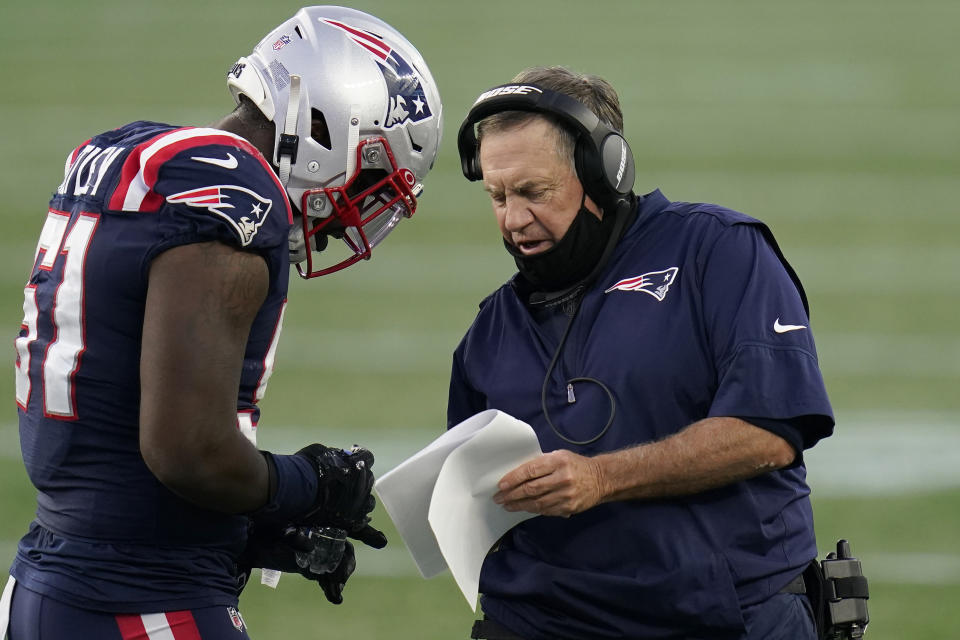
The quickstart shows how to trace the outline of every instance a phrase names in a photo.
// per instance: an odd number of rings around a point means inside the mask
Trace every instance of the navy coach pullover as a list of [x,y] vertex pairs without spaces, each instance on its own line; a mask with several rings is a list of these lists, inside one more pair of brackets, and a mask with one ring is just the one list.
[[[559,337],[535,320],[510,281],[487,298],[454,355],[448,412],[449,427],[486,408],[500,409],[532,425],[545,452],[563,448],[588,456],[662,439],[710,416],[741,416],[801,422],[805,448],[831,433],[834,421],[818,364],[802,286],[764,224],[743,214],[714,205],[670,202],[657,190],[644,198],[636,220],[620,241],[611,260],[585,294],[549,384],[547,402],[552,422],[568,440],[588,441],[602,429],[610,413],[610,401],[598,384],[575,383],[575,403],[568,403],[567,380],[577,377],[593,377],[611,389],[616,405],[615,420],[603,436],[588,445],[569,445],[550,428],[540,409],[541,387]],[[485,613],[527,638],[735,638],[745,632],[740,608],[763,601],[780,590],[817,555],[805,468],[800,455],[793,466],[703,493],[665,500],[611,502],[568,518],[536,517],[514,528],[484,563],[480,586]]]

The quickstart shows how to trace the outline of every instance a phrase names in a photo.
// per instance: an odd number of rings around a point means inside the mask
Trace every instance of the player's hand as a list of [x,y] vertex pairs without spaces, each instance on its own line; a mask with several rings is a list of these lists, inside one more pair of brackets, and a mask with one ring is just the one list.
[[341,604],[343,601],[343,590],[348,579],[352,574],[356,567],[355,555],[353,545],[347,540],[341,561],[333,571],[313,578],[321,587],[327,600],[334,604]]
[[527,511],[534,514],[566,517],[589,509],[602,501],[602,475],[600,467],[594,459],[565,450],[557,450],[538,457],[508,472],[499,482],[498,491],[493,497],[494,502],[501,505],[508,511]]
[[355,446],[350,451],[327,447],[321,444],[311,444],[296,453],[309,460],[318,477],[318,493],[314,508],[300,520],[305,524],[315,526],[319,525],[337,527],[346,530],[349,536],[375,548],[382,548],[388,543],[384,534],[370,525],[370,514],[376,503],[371,491],[374,483],[374,476],[371,469],[375,459],[371,451]]
[[294,549],[294,558],[300,574],[315,581],[317,576],[331,573],[338,567],[345,553],[347,535],[345,530],[332,527],[298,527],[290,526],[285,530],[284,535],[289,546]]
[[243,570],[247,572],[253,567],[277,570],[289,573],[298,573],[312,580],[316,580],[319,576],[333,572],[340,564],[345,553],[346,543],[346,531],[331,527],[311,527],[290,525],[282,528],[259,526],[254,522],[251,527],[246,548],[239,562]]
[[384,533],[368,524],[356,530],[348,531],[347,535],[352,538],[364,543],[366,545],[376,549],[382,549],[387,545],[388,541]]
[[277,570],[289,573],[298,573],[319,585],[328,601],[334,604],[341,604],[343,600],[342,592],[348,579],[356,569],[354,546],[348,541],[345,530],[328,527],[286,526],[281,532],[274,528],[258,530],[254,523],[251,529],[247,547],[239,563],[247,578],[252,567]]

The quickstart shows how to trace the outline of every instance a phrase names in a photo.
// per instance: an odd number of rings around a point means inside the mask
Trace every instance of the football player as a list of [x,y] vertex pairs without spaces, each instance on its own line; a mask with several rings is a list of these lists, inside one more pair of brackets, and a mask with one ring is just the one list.
[[20,542],[4,595],[1,622],[9,615],[9,638],[108,638],[247,638],[237,606],[239,591],[253,567],[299,572],[320,584],[327,598],[336,604],[355,565],[350,537],[380,549],[387,539],[370,525],[373,454],[312,444],[289,456],[260,451],[254,446],[259,410],[273,366],[287,300],[289,264],[306,278],[332,273],[366,258],[400,221],[414,213],[423,180],[436,158],[442,127],[442,108],[436,85],[421,55],[400,33],[379,19],[354,9],[308,6],[268,34],[226,77],[237,109],[210,127],[181,127],[140,120],[92,137],[68,153],[63,179],[50,202],[24,294],[24,316],[16,346],[16,388],[23,459],[38,494],[37,516]]

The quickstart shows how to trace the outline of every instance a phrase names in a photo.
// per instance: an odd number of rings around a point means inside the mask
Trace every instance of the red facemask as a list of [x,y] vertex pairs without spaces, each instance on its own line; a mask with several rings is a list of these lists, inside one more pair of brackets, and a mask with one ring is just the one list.
[[[369,259],[373,249],[391,232],[402,219],[411,217],[416,209],[419,190],[415,175],[408,169],[398,167],[386,139],[375,137],[362,140],[357,146],[356,171],[342,186],[308,190],[304,192],[301,203],[301,221],[306,249],[305,269],[302,262],[296,266],[302,278],[312,278],[339,271],[361,260]],[[342,239],[348,250],[348,256],[329,266],[316,268],[313,263],[315,250],[325,248],[329,237]],[[312,210],[310,204],[319,198],[326,198],[331,210],[330,214],[320,218],[309,215]],[[368,168],[372,163],[384,168],[372,169]],[[386,158],[378,158],[374,155],[383,152]]]

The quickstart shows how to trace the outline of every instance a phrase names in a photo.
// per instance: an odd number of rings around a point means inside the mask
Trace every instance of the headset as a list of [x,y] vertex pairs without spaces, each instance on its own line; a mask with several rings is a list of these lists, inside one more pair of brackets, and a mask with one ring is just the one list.
[[631,198],[635,177],[634,157],[628,144],[622,135],[601,121],[598,116],[578,100],[568,95],[530,84],[504,84],[480,93],[461,126],[458,135],[458,147],[464,176],[471,181],[483,179],[479,156],[479,144],[474,126],[488,116],[505,111],[525,111],[549,114],[557,118],[576,138],[575,165],[577,175],[587,194],[605,211],[615,211]]

